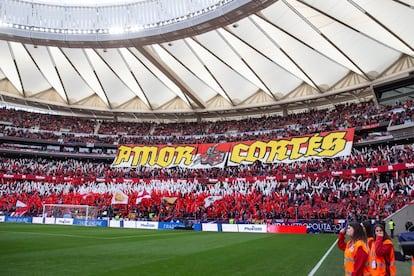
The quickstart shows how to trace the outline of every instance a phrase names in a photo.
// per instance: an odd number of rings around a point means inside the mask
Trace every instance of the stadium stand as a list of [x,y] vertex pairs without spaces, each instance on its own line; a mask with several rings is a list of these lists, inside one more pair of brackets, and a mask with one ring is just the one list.
[[[40,216],[42,212],[42,204],[85,204],[99,207],[101,212],[116,207],[115,213],[124,219],[157,220],[192,219],[202,221],[230,221],[249,223],[271,222],[277,220],[326,220],[360,218],[383,219],[414,199],[414,176],[413,171],[414,153],[413,135],[395,139],[386,129],[393,125],[410,125],[413,121],[413,101],[408,101],[391,106],[378,106],[372,101],[362,103],[342,104],[331,110],[321,110],[285,116],[271,116],[229,121],[163,124],[157,123],[119,123],[34,113],[5,108],[1,109],[2,143],[0,147],[0,174],[1,212],[8,215],[16,212],[16,202],[24,202],[25,207],[20,215]],[[176,167],[160,169],[141,166],[136,168],[116,168],[111,166],[118,144],[160,145],[165,144],[194,144],[275,139],[348,128],[356,128],[351,157],[315,159],[300,162],[267,164],[259,162],[234,167],[190,169]],[[128,196],[128,204],[111,205],[113,194],[120,190]],[[340,172],[337,176],[331,172]]]

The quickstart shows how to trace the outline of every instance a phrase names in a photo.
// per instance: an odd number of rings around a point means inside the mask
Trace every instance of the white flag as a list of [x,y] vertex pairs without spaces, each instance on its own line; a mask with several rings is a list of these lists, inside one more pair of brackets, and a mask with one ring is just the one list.
[[24,207],[28,207],[26,206],[28,205],[23,202],[19,200],[17,200],[16,205],[15,207],[17,208]]
[[137,197],[136,200],[136,204],[137,204],[141,203],[142,199],[147,198],[151,198],[151,195],[145,190],[140,192],[139,192]]
[[206,198],[205,197],[205,202],[204,207],[206,207],[206,208],[213,204],[216,201],[222,199],[222,196],[210,196]]
[[115,192],[112,199],[111,204],[128,204],[128,197],[125,193],[121,191],[116,191],[118,192]]

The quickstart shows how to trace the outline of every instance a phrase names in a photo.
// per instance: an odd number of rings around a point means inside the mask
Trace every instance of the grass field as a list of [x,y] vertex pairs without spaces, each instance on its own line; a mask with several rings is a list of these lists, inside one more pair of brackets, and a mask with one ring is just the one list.
[[[336,235],[325,234],[303,235],[197,232],[189,231],[148,230],[42,225],[0,223],[0,275],[131,275],[296,275],[308,275],[336,240]],[[343,275],[343,253],[335,247],[314,275]],[[400,275],[409,275],[410,264],[399,262],[397,268]]]

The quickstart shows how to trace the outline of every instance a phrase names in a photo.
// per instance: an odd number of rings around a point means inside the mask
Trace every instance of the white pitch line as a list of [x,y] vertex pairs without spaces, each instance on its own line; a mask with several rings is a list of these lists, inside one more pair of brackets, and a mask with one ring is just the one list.
[[313,276],[317,271],[323,262],[325,260],[332,250],[336,245],[338,241],[338,239],[335,240],[335,241],[325,254],[312,270],[308,275],[309,276]]

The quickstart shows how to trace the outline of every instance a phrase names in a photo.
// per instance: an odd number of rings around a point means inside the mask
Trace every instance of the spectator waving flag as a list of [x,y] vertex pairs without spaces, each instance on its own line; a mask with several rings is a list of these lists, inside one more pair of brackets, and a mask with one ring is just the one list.
[[112,199],[111,204],[128,204],[128,196],[123,192],[119,190],[114,193]]
[[222,196],[210,196],[206,198],[205,197],[204,203],[204,207],[206,207],[206,208],[213,204],[216,201],[222,199]]
[[141,203],[142,200],[146,198],[151,198],[151,195],[145,190],[139,192],[137,197],[136,200],[136,204],[137,204]]

